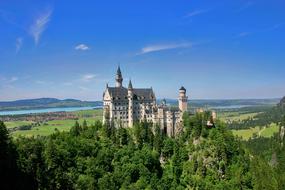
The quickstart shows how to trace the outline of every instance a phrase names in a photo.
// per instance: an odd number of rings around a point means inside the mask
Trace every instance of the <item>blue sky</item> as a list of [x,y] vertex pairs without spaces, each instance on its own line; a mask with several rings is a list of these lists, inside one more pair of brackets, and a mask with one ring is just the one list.
[[208,0],[191,0],[161,1],[146,0],[142,1],[134,0],[79,1],[57,0],[48,1],[28,0],[1,0],[0,7],[0,101],[28,98],[50,97],[63,98],[75,98],[83,100],[101,100],[103,91],[107,82],[110,86],[114,85],[114,73],[120,63],[125,86],[131,77],[134,87],[153,87],[157,97],[176,98],[178,89],[182,85],[187,88],[189,98],[197,99],[268,98],[285,96],[285,36],[285,2],[281,0],[222,0],[218,1]]

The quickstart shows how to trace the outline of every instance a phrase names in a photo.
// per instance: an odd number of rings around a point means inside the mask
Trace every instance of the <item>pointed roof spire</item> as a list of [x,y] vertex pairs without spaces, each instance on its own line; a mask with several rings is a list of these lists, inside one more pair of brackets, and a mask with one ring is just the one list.
[[130,78],[129,82],[128,87],[128,89],[133,89],[132,83]]
[[118,66],[116,76],[115,78],[116,82],[116,87],[122,87],[123,78],[122,75],[120,68],[120,66]]
[[107,82],[106,85],[106,89],[109,87]]
[[117,70],[117,75],[120,75],[121,77],[121,73],[120,66],[119,64]]

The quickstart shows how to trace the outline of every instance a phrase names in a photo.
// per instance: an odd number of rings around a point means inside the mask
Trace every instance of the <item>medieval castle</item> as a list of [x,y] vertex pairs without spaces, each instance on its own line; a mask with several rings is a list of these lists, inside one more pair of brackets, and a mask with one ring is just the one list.
[[103,123],[114,123],[115,126],[129,127],[133,126],[134,122],[139,121],[146,121],[158,124],[165,133],[170,136],[174,136],[177,132],[182,124],[182,117],[183,113],[187,111],[187,106],[188,98],[186,95],[186,90],[183,86],[179,90],[178,108],[168,107],[167,108],[165,100],[161,103],[157,105],[155,94],[152,88],[133,88],[131,80],[129,83],[127,88],[122,85],[123,77],[121,72],[120,67],[118,67],[115,79],[116,81],[116,87],[109,87],[108,83],[105,90],[103,94]]

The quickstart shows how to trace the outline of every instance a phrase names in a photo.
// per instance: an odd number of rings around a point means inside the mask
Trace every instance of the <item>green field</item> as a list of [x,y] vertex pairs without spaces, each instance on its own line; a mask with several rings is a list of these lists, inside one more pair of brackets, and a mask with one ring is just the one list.
[[92,117],[98,119],[102,119],[103,114],[103,110],[101,109],[97,109],[93,110],[84,110],[72,112],[76,115],[81,118],[88,117]]
[[[279,128],[276,124],[272,123],[271,125],[266,127],[264,126],[260,127],[258,126],[248,129],[236,130],[232,130],[233,134],[240,137],[245,140],[247,140],[255,135],[256,136],[269,137],[273,136],[274,133],[278,132]],[[249,113],[237,111],[233,111],[231,112],[224,112],[218,113],[218,118],[225,122],[240,121],[245,120],[249,118],[252,118],[262,112],[257,112]]]
[[227,121],[241,121],[246,119],[251,118],[255,116],[261,112],[251,113],[245,113],[237,111],[232,111],[234,112],[224,112],[218,113],[218,115],[219,119],[220,119],[226,122]]
[[[34,127],[30,130],[18,130],[11,133],[14,138],[21,135],[26,136],[49,135],[55,132],[56,130],[61,131],[69,131],[74,124],[76,120],[69,119],[67,120],[55,120],[49,121],[36,127]],[[268,127],[257,127],[249,129],[241,130],[232,130],[233,134],[237,136],[241,137],[245,140],[247,140],[254,135],[266,137],[271,137],[274,133],[278,132],[278,127],[276,124],[272,124]],[[81,110],[83,111],[77,111],[73,112],[79,119],[78,121],[81,125],[85,119],[88,125],[89,126],[97,120],[102,120],[102,110]],[[227,121],[232,121],[243,120],[254,116],[259,113],[241,113],[237,111],[233,112],[227,112],[217,113],[220,120]],[[5,122],[7,128],[12,128],[20,126],[27,125],[33,123],[30,121],[15,121],[11,122]]]
[[233,134],[240,137],[245,140],[247,140],[255,134],[255,135],[265,137],[269,137],[273,136],[274,133],[278,132],[279,128],[275,123],[272,123],[270,126],[266,127],[257,127],[248,129],[240,130],[232,130]]
[[34,122],[28,121],[8,121],[10,122],[5,122],[5,124],[8,129],[11,128],[19,127],[20,126],[32,124]]
[[273,136],[273,134],[278,132],[279,130],[279,126],[274,123],[273,123],[269,126],[271,127],[265,128],[264,129],[261,133],[261,136],[265,137],[269,137]]
[[[49,135],[55,132],[56,130],[61,131],[69,131],[71,127],[75,124],[76,120],[69,119],[67,120],[52,120],[40,125],[41,126],[34,127],[30,130],[18,130],[11,133],[13,137],[22,136],[35,136],[40,135],[44,136]],[[85,119],[86,120],[88,125],[89,126],[95,123],[95,121],[103,119],[102,118],[102,110],[83,110],[85,111],[80,111],[72,112],[79,117],[78,121],[81,125]],[[7,122],[4,124],[8,124],[7,127],[11,128],[23,125],[24,124],[31,124],[23,121],[17,121],[13,122]]]

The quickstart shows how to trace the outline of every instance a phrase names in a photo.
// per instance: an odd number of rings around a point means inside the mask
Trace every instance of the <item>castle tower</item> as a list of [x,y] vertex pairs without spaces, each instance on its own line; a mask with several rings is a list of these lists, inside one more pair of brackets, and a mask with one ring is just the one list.
[[179,102],[179,107],[180,111],[184,112],[187,111],[188,97],[186,95],[186,89],[182,86],[179,90],[179,100],[178,98]]
[[122,87],[123,78],[121,73],[120,66],[119,65],[117,71],[116,76],[115,80],[116,78],[116,87]]
[[133,126],[133,89],[132,84],[130,79],[128,87],[128,102],[129,100],[128,105],[128,126],[131,127]]

